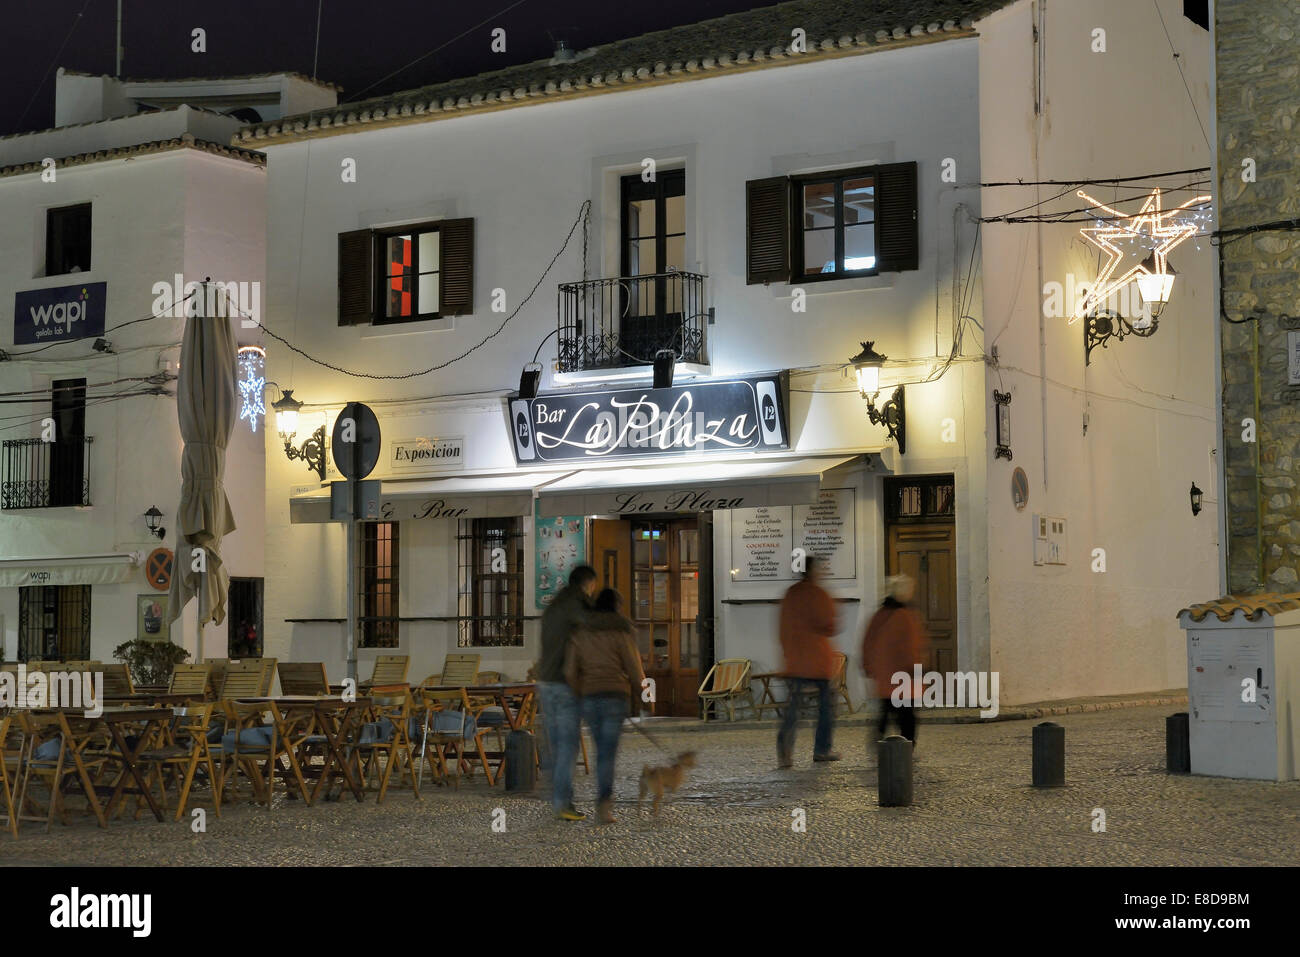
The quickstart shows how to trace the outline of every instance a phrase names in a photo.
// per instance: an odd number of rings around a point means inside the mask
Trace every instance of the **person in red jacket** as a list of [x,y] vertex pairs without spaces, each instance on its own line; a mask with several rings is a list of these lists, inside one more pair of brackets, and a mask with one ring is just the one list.
[[779,633],[784,659],[784,676],[789,693],[777,742],[779,767],[785,769],[793,766],[792,754],[799,704],[805,685],[816,689],[820,698],[814,749],[814,762],[839,761],[841,756],[832,750],[834,719],[831,680],[835,677],[836,663],[830,639],[837,631],[837,616],[834,600],[821,586],[821,564],[815,557],[807,557],[802,579],[788,590],[780,604]]
[[[886,582],[888,594],[870,621],[863,639],[863,671],[874,682],[880,706],[879,737],[883,738],[891,715],[896,716],[901,734],[915,745],[916,737],[916,717],[913,704],[920,698],[921,688],[912,688],[915,665],[924,663],[926,640],[920,620],[908,604],[912,599],[915,583],[908,575],[890,577]],[[900,672],[908,678],[899,691],[900,704],[893,699],[895,687],[894,676]]]

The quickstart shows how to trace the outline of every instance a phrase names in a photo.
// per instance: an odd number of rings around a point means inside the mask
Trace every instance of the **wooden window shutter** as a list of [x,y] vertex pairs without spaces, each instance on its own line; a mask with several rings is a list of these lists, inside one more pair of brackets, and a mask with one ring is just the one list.
[[787,177],[782,176],[746,182],[747,219],[746,228],[747,283],[790,282],[790,215],[789,182]]
[[919,269],[919,238],[917,212],[917,165],[915,161],[878,166],[876,172],[877,194],[877,272],[894,272]]
[[338,234],[338,325],[342,326],[371,323],[373,319],[373,300],[375,284],[373,274],[374,259],[372,230],[365,229]]
[[467,315],[473,313],[474,269],[474,220],[470,218],[443,221],[440,225],[441,268],[440,277],[440,297],[439,314],[445,316]]

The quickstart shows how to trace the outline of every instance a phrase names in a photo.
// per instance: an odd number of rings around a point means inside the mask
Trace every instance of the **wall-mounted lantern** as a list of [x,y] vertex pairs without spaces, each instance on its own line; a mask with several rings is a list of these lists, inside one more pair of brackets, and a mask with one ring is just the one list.
[[869,420],[876,425],[884,425],[890,438],[897,443],[900,455],[905,454],[905,411],[903,386],[898,386],[890,398],[878,410],[876,402],[880,387],[880,372],[888,357],[874,351],[874,341],[863,341],[862,351],[850,360],[855,370],[860,393],[867,402]]
[[161,540],[165,537],[166,529],[160,525],[163,517],[163,513],[152,505],[144,514],[148,529],[154,536]]
[[272,407],[276,415],[277,430],[284,443],[284,449],[286,456],[290,461],[301,460],[324,481],[326,468],[325,453],[325,429],[323,424],[299,447],[295,447],[292,440],[296,435],[298,424],[298,414],[304,403],[293,398],[292,389],[285,389],[280,399],[273,403]]
[[1202,501],[1203,493],[1193,481],[1190,491],[1191,510],[1194,516],[1199,515],[1202,510]]

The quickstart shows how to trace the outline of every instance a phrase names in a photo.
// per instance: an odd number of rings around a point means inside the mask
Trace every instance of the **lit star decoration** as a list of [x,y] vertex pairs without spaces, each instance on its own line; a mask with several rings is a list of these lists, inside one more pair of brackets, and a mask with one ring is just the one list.
[[[1161,189],[1153,189],[1136,215],[1128,216],[1095,199],[1082,190],[1076,194],[1115,219],[1079,229],[1083,237],[1108,255],[1109,259],[1103,266],[1092,288],[1075,307],[1070,323],[1082,318],[1140,274],[1164,274],[1168,253],[1198,231],[1196,220],[1209,211],[1192,209],[1210,202],[1211,196],[1202,194],[1166,212],[1162,207]],[[1151,256],[1157,270],[1153,273],[1143,264]]]
[[240,419],[248,419],[252,431],[256,433],[259,414],[265,416],[264,396],[265,380],[264,375],[265,351],[259,346],[245,346],[238,349],[237,362],[240,377],[238,383],[241,401]]

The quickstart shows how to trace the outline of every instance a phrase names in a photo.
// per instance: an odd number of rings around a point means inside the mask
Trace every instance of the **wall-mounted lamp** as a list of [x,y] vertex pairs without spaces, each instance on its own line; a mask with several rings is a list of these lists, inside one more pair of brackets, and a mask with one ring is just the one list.
[[325,453],[325,429],[323,424],[299,447],[295,447],[292,440],[296,435],[298,424],[298,414],[304,403],[293,398],[292,389],[284,389],[281,398],[271,405],[276,415],[277,430],[284,443],[285,456],[291,461],[300,459],[324,481],[326,468]]
[[101,353],[112,353],[113,351],[111,343],[107,340],[103,338],[96,338],[92,346],[95,351]]
[[674,370],[677,355],[670,349],[661,349],[656,352],[653,364],[653,388],[658,389],[671,388],[673,384]]
[[1190,491],[1191,510],[1194,516],[1199,515],[1202,509],[1202,499],[1203,493],[1193,481]]
[[850,360],[855,368],[860,393],[867,402],[869,420],[876,425],[884,425],[887,429],[889,437],[897,443],[900,455],[906,453],[904,392],[903,386],[898,386],[890,398],[878,409],[875,403],[879,391],[880,371],[888,357],[874,351],[874,341],[861,342],[863,350]]
[[149,531],[160,540],[164,538],[166,533],[166,529],[160,525],[163,514],[152,504],[144,514]]
[[1162,257],[1158,263],[1154,251],[1140,264],[1142,271],[1135,278],[1142,299],[1150,308],[1152,320],[1157,320],[1170,298],[1177,273],[1172,266]]
[[1129,322],[1117,313],[1103,312],[1095,312],[1089,315],[1084,323],[1085,341],[1085,365],[1089,365],[1091,353],[1098,346],[1108,349],[1108,342],[1112,339],[1120,341],[1130,335],[1146,338],[1154,334],[1158,327],[1153,305],[1151,318],[1147,320],[1145,316]]

